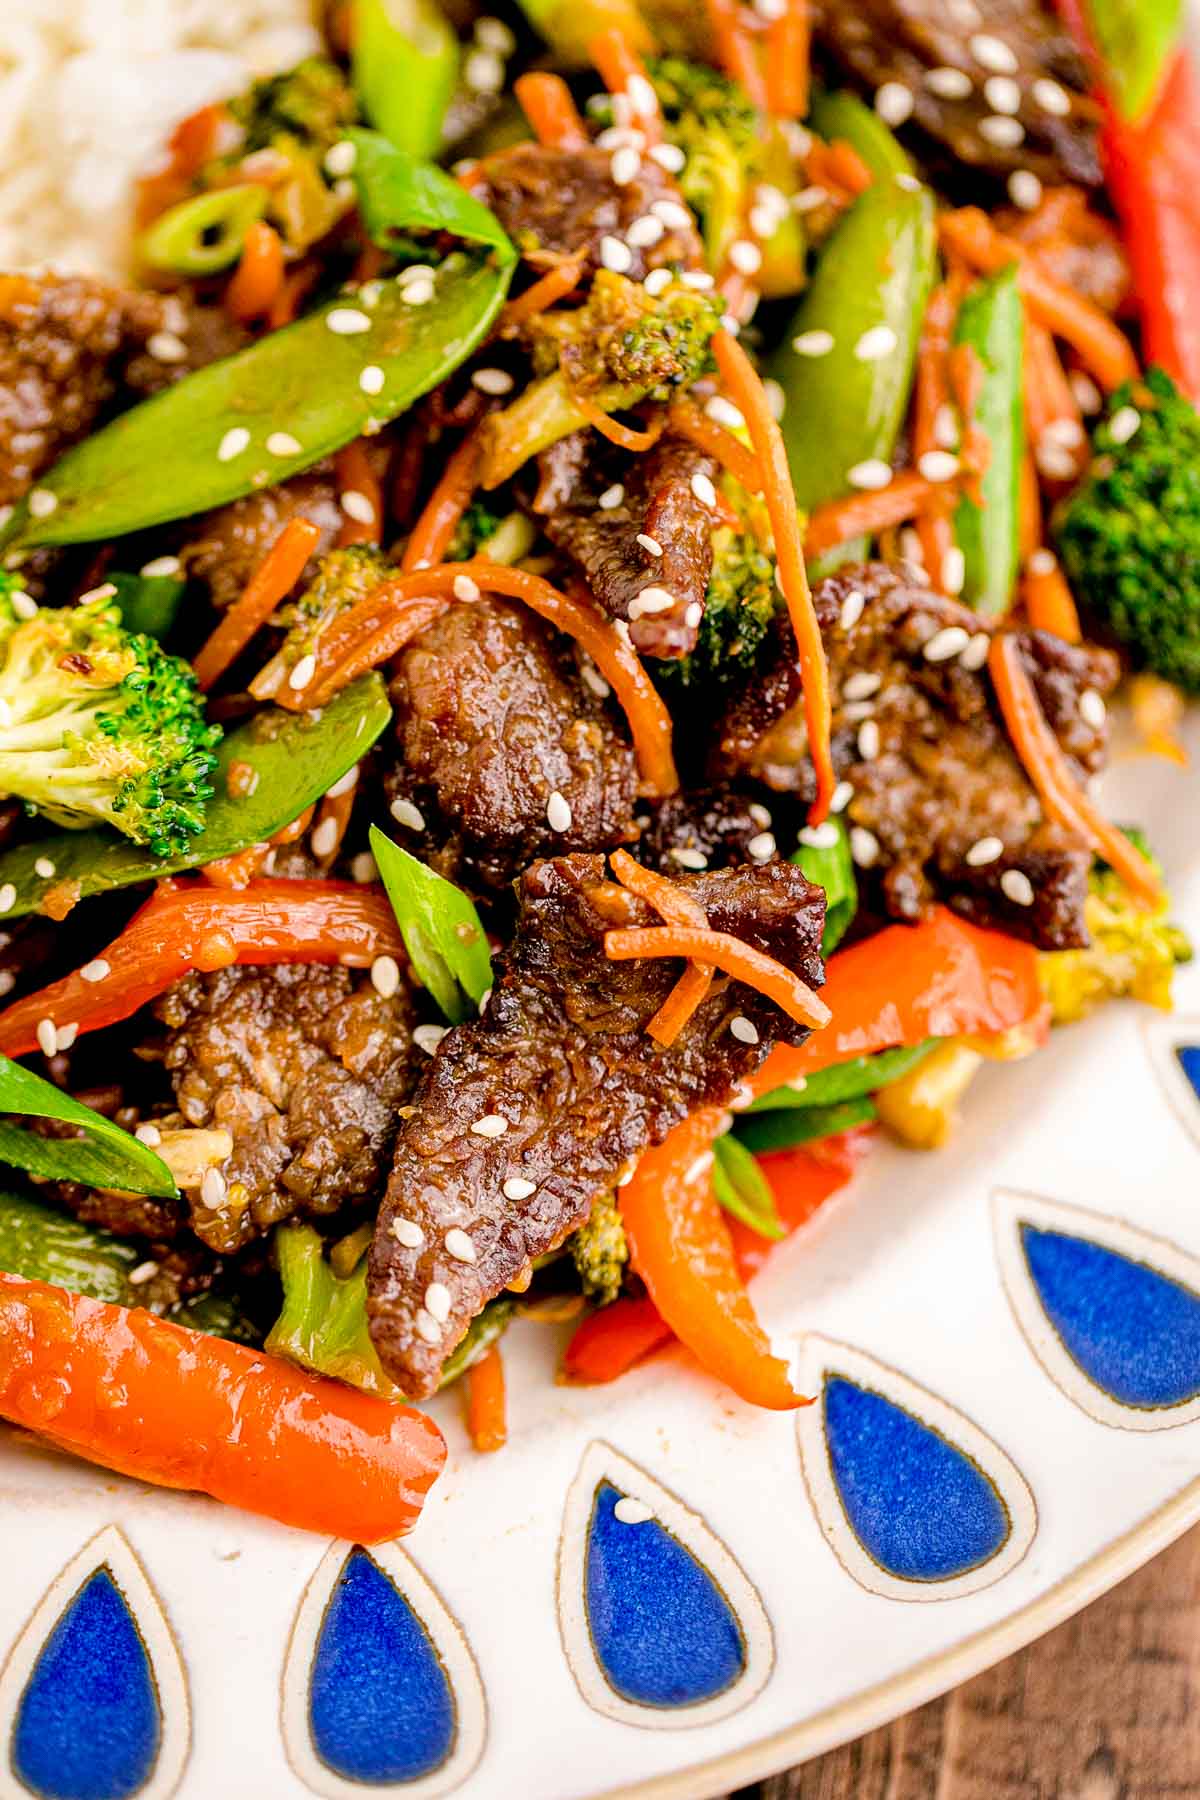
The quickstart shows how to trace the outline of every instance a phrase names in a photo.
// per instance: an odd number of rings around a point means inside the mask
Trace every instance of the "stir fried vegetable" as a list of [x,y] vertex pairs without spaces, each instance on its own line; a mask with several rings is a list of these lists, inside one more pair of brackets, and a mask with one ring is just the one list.
[[995,276],[968,295],[961,309],[955,334],[956,354],[964,358],[969,372],[965,380],[974,401],[964,422],[963,453],[979,434],[987,464],[964,492],[955,515],[955,532],[964,557],[963,599],[985,614],[1002,614],[1010,608],[1017,570],[1020,472],[1024,452],[1023,407],[1022,312],[1016,267]]
[[[61,1135],[41,1135],[18,1126],[11,1117],[0,1118],[0,1161],[23,1169],[41,1179],[56,1179],[156,1196],[174,1196],[177,1184],[169,1168],[154,1150],[100,1114],[18,1064],[0,1056],[0,1113],[56,1122],[68,1129]],[[74,1036],[64,1027],[63,1038]]]

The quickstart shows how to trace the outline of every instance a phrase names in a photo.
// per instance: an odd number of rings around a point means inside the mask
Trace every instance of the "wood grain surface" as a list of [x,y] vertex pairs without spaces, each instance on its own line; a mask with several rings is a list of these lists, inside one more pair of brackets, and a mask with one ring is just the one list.
[[735,1800],[1200,1800],[1200,1533],[1199,1526],[1160,1557],[1051,1634],[943,1698],[825,1757],[744,1790]]

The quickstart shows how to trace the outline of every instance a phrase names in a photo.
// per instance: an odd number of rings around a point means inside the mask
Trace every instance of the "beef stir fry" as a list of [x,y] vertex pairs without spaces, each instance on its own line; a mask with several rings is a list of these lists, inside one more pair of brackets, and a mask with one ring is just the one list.
[[[1163,233],[1115,83],[1045,0],[719,6],[694,18],[650,0],[565,24],[480,21],[510,59],[502,95],[447,50],[445,118],[408,107],[416,52],[397,24],[349,66],[348,5],[330,8],[328,52],[185,119],[139,191],[128,286],[60,272],[0,275],[0,1089],[0,1155],[23,1173],[0,1199],[0,1414],[32,1426],[38,1339],[80,1346],[54,1437],[98,1459],[362,1538],[408,1528],[442,1454],[436,1428],[406,1408],[462,1377],[479,1446],[504,1441],[500,1336],[520,1318],[572,1322],[566,1377],[607,1381],[674,1336],[746,1401],[785,1409],[800,1402],[754,1315],[744,1273],[855,1168],[881,1124],[915,1147],[945,1141],[980,1054],[1033,1055],[1049,1029],[1118,994],[1169,1006],[1173,967],[1187,956],[1151,846],[1109,821],[1098,793],[1119,685],[1131,670],[1167,753],[1177,696],[1200,689],[1200,358],[1170,282],[1146,285]],[[393,1500],[361,1512],[272,1484],[234,1429],[211,1465],[180,1476],[152,1428],[131,1448],[74,1401],[107,1316],[131,1319],[148,1366],[195,1343],[193,1382],[288,1418],[337,1416]],[[1143,106],[1171,107],[1173,74],[1138,67]]]

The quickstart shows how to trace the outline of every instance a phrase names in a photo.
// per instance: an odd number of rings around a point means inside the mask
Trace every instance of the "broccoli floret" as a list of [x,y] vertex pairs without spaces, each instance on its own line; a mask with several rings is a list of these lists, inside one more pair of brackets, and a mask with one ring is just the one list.
[[[1143,380],[1119,390],[1094,437],[1095,457],[1087,477],[1061,510],[1056,523],[1057,542],[1067,574],[1084,603],[1129,647],[1136,661],[1192,693],[1200,693],[1200,417],[1164,372],[1153,368]],[[1123,434],[1131,419],[1130,407],[1141,419],[1128,439]]]
[[589,1219],[569,1239],[568,1246],[585,1295],[599,1305],[609,1304],[617,1298],[621,1290],[628,1257],[628,1246],[624,1227],[618,1207],[611,1195],[602,1195],[595,1201]]
[[733,680],[743,680],[753,668],[779,602],[773,563],[753,537],[723,526],[713,532],[713,565],[707,589],[705,611],[693,652],[681,659],[662,659],[654,665],[655,675],[668,682],[686,687],[719,687]]
[[340,138],[346,127],[358,121],[359,111],[353,89],[342,70],[333,62],[320,57],[309,57],[290,70],[256,82],[229,103],[229,110],[245,132],[242,154],[277,146],[281,136],[321,154]]
[[85,827],[104,821],[160,856],[177,855],[203,828],[220,728],[206,723],[194,672],[184,660],[167,654],[151,637],[125,631],[118,606],[103,598],[60,609],[37,609],[18,581],[6,576],[0,584],[0,793],[66,827]]
[[1191,960],[1192,948],[1183,930],[1168,921],[1169,898],[1150,910],[1135,902],[1123,881],[1107,864],[1097,862],[1091,874],[1084,918],[1092,940],[1089,948],[1045,953],[1039,957],[1039,973],[1055,1025],[1077,1021],[1111,998],[1130,997],[1163,1010],[1171,1009],[1173,976],[1176,966]]
[[319,1374],[336,1377],[358,1388],[390,1398],[400,1398],[398,1390],[384,1370],[369,1334],[366,1306],[366,1277],[369,1228],[349,1236],[333,1246],[332,1260],[326,1257],[322,1239],[313,1227],[295,1222],[277,1226],[272,1243],[283,1289],[282,1311],[266,1339],[265,1348]]
[[537,377],[516,401],[487,420],[484,427],[482,485],[490,490],[512,475],[526,460],[587,423],[586,406],[611,414],[649,399],[664,400],[689,387],[709,366],[709,344],[724,311],[719,299],[675,281],[653,297],[642,284],[602,268],[596,274],[586,302],[576,309],[555,309],[537,316],[527,327]]
[[287,629],[287,636],[282,646],[249,685],[255,698],[266,699],[278,693],[291,669],[305,656],[316,651],[322,637],[334,620],[394,574],[394,567],[376,547],[363,544],[333,549],[322,558],[312,581],[296,601],[279,611],[278,619]]

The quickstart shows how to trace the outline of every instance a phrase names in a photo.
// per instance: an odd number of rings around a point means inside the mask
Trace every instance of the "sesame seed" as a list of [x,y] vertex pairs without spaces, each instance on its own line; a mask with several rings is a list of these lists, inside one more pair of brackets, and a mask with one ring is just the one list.
[[951,625],[938,630],[925,642],[922,652],[924,659],[931,664],[944,662],[960,655],[969,645],[971,635],[963,626]]
[[233,427],[224,433],[217,450],[217,460],[222,463],[234,460],[248,448],[250,441],[250,433],[245,427]]
[[34,865],[35,873],[46,880],[52,878],[56,872],[56,866],[52,860],[43,856],[36,859]]
[[717,495],[715,487],[710,477],[702,471],[696,471],[691,477],[690,486],[693,496],[703,505],[710,508],[717,507]]
[[656,92],[650,80],[639,72],[635,71],[626,78],[625,91],[636,115],[649,119],[654,118],[658,111],[658,102]]
[[611,272],[622,274],[627,273],[633,265],[633,254],[628,245],[618,238],[607,233],[600,241],[600,259],[603,266]]
[[186,359],[188,353],[186,344],[173,332],[162,330],[154,333],[147,339],[146,348],[151,357],[157,361],[167,364],[177,363]]
[[57,1034],[54,1022],[47,1017],[38,1021],[35,1033],[39,1047],[44,1055],[49,1058],[54,1056],[57,1051]]
[[1119,445],[1125,444],[1137,433],[1141,423],[1141,415],[1135,407],[1127,405],[1118,409],[1109,422],[1108,430],[1111,441]]
[[732,1036],[740,1042],[750,1045],[756,1045],[760,1040],[760,1035],[755,1025],[741,1014],[736,1014],[730,1021],[729,1029]]
[[406,282],[401,289],[401,298],[407,304],[413,306],[428,304],[433,300],[435,292],[433,280],[428,278]]
[[1054,442],[1043,440],[1038,443],[1035,453],[1035,461],[1040,472],[1050,480],[1071,480],[1077,474],[1077,461],[1069,450]]
[[340,493],[339,500],[342,512],[352,519],[365,524],[374,524],[376,516],[374,505],[369,496],[358,490],[351,489]]
[[208,1208],[218,1208],[227,1197],[227,1183],[220,1169],[211,1166],[205,1169],[201,1183],[201,1199]]
[[1072,370],[1068,377],[1073,394],[1083,413],[1090,416],[1099,412],[1103,403],[1101,392],[1095,381],[1082,370]]
[[399,1217],[392,1220],[391,1229],[392,1234],[403,1247],[411,1249],[418,1249],[425,1243],[424,1233],[419,1224],[407,1218]]
[[615,185],[619,187],[629,185],[637,178],[641,165],[641,158],[639,152],[631,146],[626,145],[614,151],[610,161],[610,174]]
[[149,1147],[154,1148],[162,1142],[160,1129],[152,1123],[139,1124],[134,1133],[136,1138]]
[[661,557],[663,553],[663,546],[658,540],[649,534],[642,532],[636,535],[636,542],[649,554],[654,557]]
[[444,1241],[447,1252],[456,1260],[470,1264],[475,1262],[477,1258],[476,1248],[470,1236],[462,1228],[454,1227],[447,1232]]
[[80,1024],[76,1021],[58,1028],[57,1033],[57,1048],[60,1052],[71,1048],[76,1040]]
[[838,782],[834,789],[830,802],[830,813],[838,814],[842,813],[848,805],[853,797],[854,791],[852,784],[847,779]]
[[649,155],[659,166],[671,173],[681,173],[685,166],[686,160],[684,152],[676,145],[664,143],[651,148]]
[[308,652],[296,663],[290,672],[288,679],[288,685],[294,691],[300,692],[309,685],[316,671],[316,659],[314,654]]
[[960,546],[954,545],[947,549],[943,556],[941,574],[942,584],[947,592],[952,595],[961,593],[965,582],[966,572],[965,555]]
[[83,966],[80,971],[82,979],[90,983],[99,983],[106,979],[111,972],[111,966],[108,961],[102,958],[96,958]]
[[140,573],[145,578],[175,577],[181,573],[182,565],[179,556],[165,555],[149,561],[141,566]]
[[936,449],[925,452],[918,460],[919,473],[926,479],[933,482],[943,482],[951,479],[959,472],[959,458],[948,450]]
[[1058,565],[1058,560],[1053,551],[1043,547],[1033,552],[1028,559],[1028,567],[1030,572],[1036,575],[1043,576],[1053,573]]
[[780,227],[781,218],[771,206],[759,204],[752,208],[748,216],[748,223],[751,231],[756,238],[763,240],[771,238]]
[[763,831],[751,838],[746,846],[748,854],[756,861],[766,861],[775,855],[777,847],[774,835],[768,831]]
[[878,491],[887,487],[892,482],[893,472],[891,465],[881,459],[866,459],[847,470],[847,482],[857,489]]
[[[647,213],[634,220],[626,231],[626,239],[629,244],[638,248],[646,248],[657,244],[666,233],[666,227],[657,216]],[[655,275],[666,275],[667,279],[663,286],[670,285],[670,271],[665,269],[654,271]]]
[[1060,84],[1046,77],[1041,77],[1034,81],[1031,91],[1033,99],[1041,109],[1056,116],[1064,117],[1070,113],[1072,104],[1069,94]]
[[17,898],[15,884],[6,881],[0,888],[0,915],[9,912],[15,904]]
[[1023,907],[1033,906],[1035,896],[1033,888],[1028,876],[1022,870],[1010,869],[1001,873],[1000,886],[1002,892],[1013,904]]
[[974,634],[959,657],[960,667],[969,672],[976,672],[982,669],[988,658],[991,640],[987,632],[982,631]]
[[77,604],[82,605],[103,601],[113,597],[117,592],[116,584],[110,582],[106,582],[87,591],[80,595]]
[[875,719],[866,719],[860,727],[857,736],[857,748],[859,757],[864,761],[872,761],[878,756],[880,748],[880,727]]
[[502,57],[510,57],[516,49],[516,40],[510,28],[500,19],[486,14],[475,21],[474,34],[476,42],[487,49]]
[[396,959],[389,955],[383,953],[373,960],[370,970],[370,980],[377,993],[383,998],[389,998],[397,993],[400,983],[400,971]]
[[10,604],[17,617],[23,621],[29,621],[36,617],[39,610],[38,605],[28,593],[23,591],[14,591],[10,596]]
[[481,591],[476,581],[466,574],[459,574],[453,580],[453,591],[456,598],[464,602],[474,602],[479,600],[481,596]]
[[351,877],[357,884],[369,884],[378,879],[378,867],[373,855],[368,851],[356,854],[351,862]]
[[959,436],[957,416],[953,406],[947,402],[938,407],[934,420],[934,438],[938,446],[944,449],[952,449],[957,445]]
[[385,371],[378,365],[367,365],[360,371],[359,380],[360,391],[370,396],[376,396],[381,393],[385,384]]
[[398,823],[418,832],[424,831],[426,822],[423,814],[417,805],[407,798],[400,797],[392,801],[389,809],[392,817]]
[[[651,203],[650,209],[670,230],[689,231],[693,224],[692,216],[687,207],[677,201],[669,199],[659,199]],[[714,278],[705,271],[688,271],[680,278],[690,285],[698,285],[696,281],[689,281],[688,276],[706,275],[705,286],[711,286]]]
[[707,856],[697,848],[684,846],[673,848],[670,853],[672,859],[681,867],[694,871],[704,871],[708,865]]
[[355,165],[357,153],[355,144],[349,140],[340,140],[328,149],[323,160],[323,166],[326,173],[335,178],[347,177],[351,174]]
[[842,725],[856,724],[875,716],[875,707],[873,701],[866,701],[844,704],[840,709]]
[[902,83],[890,81],[884,83],[875,94],[874,105],[877,115],[892,128],[900,126],[911,116],[915,103],[912,91]]
[[625,492],[623,484],[619,483],[614,483],[599,496],[598,503],[599,508],[603,510],[612,510],[617,508],[623,503]]
[[986,102],[995,114],[1014,115],[1019,111],[1022,96],[1019,84],[1009,75],[997,74],[990,77],[985,81],[983,91]]
[[796,212],[802,214],[818,210],[830,202],[829,190],[817,184],[811,184],[792,196],[791,205]]
[[913,526],[904,526],[900,528],[898,540],[901,557],[924,574],[924,554],[919,534]]
[[1078,707],[1080,716],[1086,724],[1097,730],[1103,728],[1107,717],[1107,708],[1103,698],[1095,689],[1085,689],[1080,696]]
[[880,854],[880,846],[878,840],[872,832],[863,827],[853,826],[849,834],[852,859],[857,866],[868,869],[874,866]]
[[868,699],[878,692],[882,684],[882,674],[864,671],[853,674],[843,683],[842,690],[843,698],[850,701],[859,701]]
[[978,126],[979,135],[996,148],[1017,148],[1025,139],[1025,129],[1019,120],[1006,115],[994,114],[983,119]]
[[1008,179],[1007,186],[1009,196],[1015,206],[1023,210],[1032,211],[1038,207],[1043,197],[1043,185],[1039,178],[1032,170],[1019,169],[1012,172]]
[[414,1326],[416,1331],[423,1341],[432,1346],[441,1344],[442,1332],[436,1321],[427,1309],[421,1307],[415,1315]]
[[998,836],[985,836],[974,843],[966,853],[965,861],[968,866],[974,868],[982,867],[992,863],[1004,854],[1004,843]]
[[413,1029],[412,1036],[414,1043],[425,1053],[431,1055],[435,1053],[448,1028],[434,1024],[422,1024]]
[[922,191],[922,182],[914,175],[902,170],[896,173],[894,177],[895,185],[905,192],[918,193]]
[[839,624],[842,632],[849,632],[859,622],[865,607],[865,595],[859,590],[855,589],[848,593],[842,604],[839,617]]
[[690,630],[698,629],[703,617],[703,606],[698,602],[692,602],[685,608],[683,619],[685,627]]
[[473,1134],[486,1138],[493,1139],[504,1135],[508,1129],[508,1119],[502,1115],[494,1113],[482,1116],[471,1124],[470,1130]]
[[841,838],[838,826],[827,821],[819,825],[801,829],[798,834],[800,843],[810,848],[819,849],[828,849],[836,847]]
[[654,1516],[653,1510],[642,1501],[634,1497],[626,1495],[617,1500],[613,1508],[613,1517],[622,1524],[635,1525],[651,1520]]
[[655,614],[669,610],[675,603],[674,596],[667,590],[658,586],[650,586],[643,589],[629,603],[628,611],[630,619],[635,619],[648,613]]
[[963,99],[971,94],[973,87],[972,77],[963,70],[947,66],[931,69],[925,76],[925,84],[933,94],[942,99]]
[[969,39],[969,49],[975,60],[983,67],[993,72],[1010,75],[1017,73],[1019,66],[1018,60],[1011,47],[993,34],[979,33]]
[[591,692],[599,698],[607,698],[611,693],[611,687],[600,672],[591,658],[586,652],[581,652],[579,666],[582,679]]
[[758,245],[748,239],[738,239],[731,244],[728,251],[728,260],[736,271],[747,276],[754,275],[762,266],[762,252]]
[[502,1186],[502,1192],[506,1198],[519,1201],[531,1197],[536,1190],[536,1183],[520,1176],[513,1176],[506,1179]]
[[1043,439],[1069,449],[1077,448],[1085,442],[1086,435],[1079,421],[1068,416],[1050,421],[1043,433]]
[[334,307],[326,317],[326,327],[336,335],[354,335],[370,331],[370,320],[367,314],[358,308],[346,307]]
[[499,94],[505,85],[506,71],[504,60],[494,51],[482,45],[471,50],[464,60],[462,73],[464,84],[476,93]]
[[547,823],[554,832],[566,832],[571,828],[573,817],[571,806],[559,790],[555,790],[550,793],[546,808]]
[[335,798],[351,792],[356,787],[359,777],[358,765],[354,764],[326,790],[326,797]]
[[131,1285],[140,1286],[146,1284],[157,1274],[159,1266],[155,1260],[147,1260],[134,1267],[130,1273],[129,1278]]
[[856,359],[863,362],[869,362],[883,360],[897,348],[898,338],[893,328],[886,324],[880,324],[869,329],[860,336],[854,347],[854,354]]
[[270,455],[278,457],[287,457],[300,454],[302,447],[296,438],[289,433],[278,431],[270,434],[265,441],[265,447]]
[[707,416],[715,422],[730,430],[737,431],[745,428],[745,420],[743,415],[735,405],[722,395],[714,395],[706,402],[705,409]]
[[425,1290],[424,1299],[425,1307],[435,1320],[442,1324],[448,1320],[451,1308],[452,1297],[449,1288],[444,1284],[436,1281],[430,1283]]
[[[658,297],[671,285],[673,278],[670,268],[660,267],[652,270],[646,275],[642,284],[646,292],[653,297]],[[629,233],[629,241],[635,242],[632,226]]]

